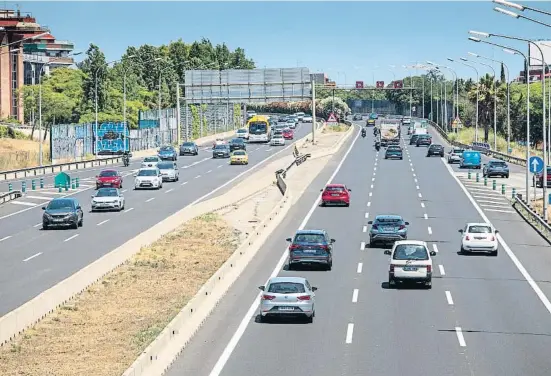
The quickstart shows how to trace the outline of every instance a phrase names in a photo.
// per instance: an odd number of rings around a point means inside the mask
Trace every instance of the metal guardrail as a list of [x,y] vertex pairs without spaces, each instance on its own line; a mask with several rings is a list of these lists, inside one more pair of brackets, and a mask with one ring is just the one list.
[[14,191],[4,193],[0,193],[0,205],[13,200],[22,196],[22,192],[18,190]]
[[[493,150],[486,150],[485,148],[484,152],[494,158],[506,161],[507,162],[523,166],[526,166],[526,159],[516,157],[503,153]],[[450,144],[457,147],[465,148],[469,149],[473,149],[473,146],[450,140],[447,133],[436,123],[430,120],[426,119],[430,125],[435,128],[442,137]]]
[[518,195],[513,198],[513,208],[523,217],[525,221],[533,227],[547,242],[551,244],[551,227],[542,217],[523,201],[521,197]]
[[294,165],[298,166],[303,163],[310,157],[311,157],[311,154],[302,154],[304,155],[295,156],[295,160],[287,167],[285,169],[281,169],[275,172],[276,176],[276,183],[280,191],[283,195],[286,193],[287,186],[284,180],[286,178],[286,174]]

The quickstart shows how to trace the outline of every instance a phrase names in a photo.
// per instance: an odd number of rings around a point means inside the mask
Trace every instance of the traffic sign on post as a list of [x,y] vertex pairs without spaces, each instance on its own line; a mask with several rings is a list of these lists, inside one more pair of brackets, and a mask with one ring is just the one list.
[[394,81],[394,87],[395,89],[399,89],[403,88],[403,83],[400,79],[400,81]]
[[542,158],[538,156],[531,156],[529,159],[529,168],[531,173],[539,173],[543,171],[543,169],[544,163]]
[[336,117],[334,113],[330,113],[329,117],[327,121],[327,123],[336,123],[338,122]]
[[359,89],[363,89],[364,87],[364,82],[362,81],[356,81],[356,88]]
[[385,88],[384,87],[384,81],[377,81],[376,84],[376,88],[381,89]]

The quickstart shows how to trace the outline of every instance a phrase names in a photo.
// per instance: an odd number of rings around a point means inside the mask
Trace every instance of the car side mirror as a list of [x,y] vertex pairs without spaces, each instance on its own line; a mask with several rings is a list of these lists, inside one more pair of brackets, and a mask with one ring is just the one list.
[[292,242],[292,238],[287,238],[286,241],[288,242]]
[[332,243],[335,243],[337,241],[334,239],[330,239],[331,244]]
[[42,210],[46,210],[46,207],[44,206],[43,205]]
[[137,174],[133,174],[133,177],[137,177],[139,175]]
[[93,195],[91,195],[92,200],[95,196]]
[[321,189],[320,188],[320,192],[323,192],[325,190]]
[[263,291],[265,291],[265,286],[259,286],[258,288]]
[[409,226],[410,223],[408,222],[404,222],[406,223],[404,224]]
[[436,256],[436,252],[435,251],[431,251],[429,252],[430,256]]
[[318,289],[318,287],[312,287],[311,290],[313,291],[317,291]]
[[347,190],[350,192],[352,192],[352,190],[350,189]]
[[389,249],[385,250],[384,249],[384,254],[387,255],[391,255],[391,250],[387,250]]
[[368,221],[368,224],[371,224],[369,225],[373,224],[373,221]]
[[465,231],[463,229],[459,229],[458,231],[459,233],[463,233]]
[[495,230],[495,234],[498,234],[499,232],[499,230]]

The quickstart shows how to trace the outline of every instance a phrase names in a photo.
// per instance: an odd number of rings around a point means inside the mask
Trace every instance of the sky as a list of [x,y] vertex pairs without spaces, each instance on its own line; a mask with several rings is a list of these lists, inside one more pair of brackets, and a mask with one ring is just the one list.
[[[513,18],[493,11],[496,5],[490,1],[456,1],[314,2],[128,2],[45,1],[25,2],[4,2],[0,7],[14,9],[18,5],[22,12],[36,17],[38,23],[49,28],[56,38],[74,42],[76,51],[85,51],[90,42],[98,45],[110,60],[118,59],[128,46],[161,45],[180,38],[189,43],[204,37],[214,44],[225,42],[232,49],[242,46],[259,68],[308,67],[311,72],[324,72],[339,84],[353,85],[356,80],[370,84],[375,80],[388,82],[410,74],[402,65],[424,64],[427,60],[448,66],[456,71],[459,77],[475,77],[474,70],[459,63],[450,62],[445,59],[465,57],[470,60],[493,64],[499,76],[499,64],[469,56],[468,51],[507,63],[512,79],[522,70],[523,57],[507,54],[499,48],[467,40],[469,29],[526,38],[551,40],[551,29],[526,20]],[[491,37],[489,41],[507,45],[528,53],[527,43]],[[551,12],[551,1],[541,2],[522,3]],[[551,24],[551,17],[526,11],[523,14]],[[475,63],[481,75],[491,72],[491,68]]]

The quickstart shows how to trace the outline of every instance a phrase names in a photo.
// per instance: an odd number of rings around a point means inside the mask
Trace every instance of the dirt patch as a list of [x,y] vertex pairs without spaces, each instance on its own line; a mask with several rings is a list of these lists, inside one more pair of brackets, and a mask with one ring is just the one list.
[[238,247],[240,233],[219,214],[209,213],[193,219],[148,247],[144,248],[126,264],[109,274],[100,282],[95,284],[69,304],[61,308],[26,332],[22,338],[0,348],[0,374],[4,376],[42,376],[46,375],[67,376],[91,375],[98,376],[120,376]]
[[[531,206],[536,212],[540,214],[543,213],[543,199],[541,198],[534,201],[533,199],[531,202]],[[551,207],[549,204],[547,208],[548,214],[548,218],[551,218]]]
[[321,133],[327,133],[346,132],[351,127],[345,124],[339,124],[334,126],[328,125],[327,125],[323,128]]
[[[0,171],[39,166],[39,142],[31,140],[23,139],[0,138]],[[49,142],[43,142],[43,162],[46,163],[50,160],[50,147]]]

